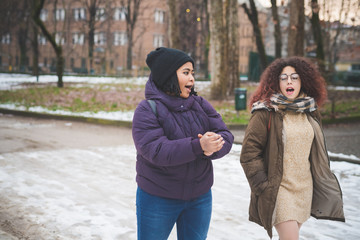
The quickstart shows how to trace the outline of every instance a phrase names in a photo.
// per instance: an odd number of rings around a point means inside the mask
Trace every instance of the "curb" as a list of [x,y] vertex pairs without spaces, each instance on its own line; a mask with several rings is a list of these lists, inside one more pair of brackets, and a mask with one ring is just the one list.
[[334,156],[330,157],[329,155],[330,160],[335,162],[335,161],[339,162],[343,161],[355,164],[360,164],[360,160],[351,159],[347,158],[343,158]]
[[24,111],[8,109],[0,108],[0,113],[5,114],[9,114],[27,117],[30,117],[46,119],[52,119],[63,120],[74,121],[91,123],[95,124],[108,125],[123,127],[130,128],[132,127],[132,122],[127,121],[113,120],[104,119],[87,117],[79,116],[64,115],[54,114],[43,113],[33,112]]
[[[46,119],[52,119],[63,120],[83,122],[96,124],[116,126],[130,128],[132,127],[132,122],[129,121],[113,120],[94,118],[79,116],[64,115],[54,114],[43,113],[24,111],[0,108],[0,113],[5,114],[9,114],[26,117],[30,117]],[[352,159],[346,158],[337,157],[333,156],[334,157],[329,157],[331,161],[343,161],[355,164],[360,164],[360,161]],[[237,124],[227,124],[229,130],[236,130],[245,131],[247,125],[241,124],[243,125]],[[348,119],[352,122],[359,121],[359,117],[356,117]],[[235,144],[242,144],[242,141],[234,141]],[[346,121],[343,120],[335,123],[342,123]],[[335,124],[333,122],[330,124]]]

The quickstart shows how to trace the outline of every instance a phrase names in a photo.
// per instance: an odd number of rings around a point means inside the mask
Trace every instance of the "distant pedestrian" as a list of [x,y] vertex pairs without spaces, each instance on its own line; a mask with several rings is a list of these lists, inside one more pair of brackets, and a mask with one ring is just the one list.
[[252,115],[245,133],[240,160],[251,189],[251,198],[249,212],[249,219],[265,228],[270,238],[272,238],[272,227],[275,226],[281,240],[299,239],[300,226],[311,216],[322,219],[345,221],[343,209],[342,191],[336,177],[330,170],[329,159],[327,151],[318,108],[323,104],[327,96],[325,81],[313,63],[301,56],[275,60],[261,75],[260,83],[250,101]]
[[194,60],[181,50],[161,47],[149,53],[146,62],[152,71],[145,88],[145,99],[138,106],[135,111],[132,126],[133,137],[137,152],[136,179],[138,185],[136,201],[137,213],[138,239],[143,240],[164,240],[168,238],[176,222],[178,239],[189,240],[201,240],[206,239],[211,217],[212,207],[212,198],[211,187],[213,183],[213,171],[212,160],[220,158],[227,154],[231,149],[234,138],[220,116],[207,100],[201,97],[194,91]]

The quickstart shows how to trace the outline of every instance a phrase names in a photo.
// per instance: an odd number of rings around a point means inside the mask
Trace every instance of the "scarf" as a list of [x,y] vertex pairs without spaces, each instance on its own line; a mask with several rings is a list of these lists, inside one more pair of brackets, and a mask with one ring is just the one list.
[[310,97],[309,97],[304,94],[299,95],[299,97],[293,100],[288,99],[288,98],[283,95],[279,94],[273,94],[270,98],[270,103],[260,101],[256,102],[252,105],[252,108],[251,113],[252,113],[256,110],[263,109],[267,109],[269,112],[272,107],[275,111],[281,110],[286,111],[288,110],[291,111],[304,113],[305,112],[312,112],[316,110],[317,108],[314,98]]

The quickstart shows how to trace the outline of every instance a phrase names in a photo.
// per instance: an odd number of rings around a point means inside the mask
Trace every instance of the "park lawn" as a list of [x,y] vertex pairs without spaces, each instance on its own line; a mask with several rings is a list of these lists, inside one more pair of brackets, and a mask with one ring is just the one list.
[[[134,111],[138,103],[144,99],[144,86],[140,85],[125,83],[111,84],[94,84],[90,85],[82,84],[81,86],[74,84],[65,84],[64,88],[59,88],[52,84],[29,84],[23,88],[12,90],[6,90],[0,91],[0,104],[10,103],[27,108],[38,106],[51,110],[62,110],[74,112],[78,112],[121,111]],[[360,119],[360,91],[345,91],[329,90],[329,100],[333,98],[334,105],[328,100],[320,110],[324,120],[328,121],[338,119],[356,118]],[[222,101],[208,100],[221,115],[224,121],[228,124],[236,124],[247,125],[251,115],[248,109],[244,110],[236,111],[235,106],[234,96],[230,96]],[[247,100],[256,87],[252,82],[250,85],[242,84],[247,90]],[[210,100],[208,92],[202,92],[201,95]]]

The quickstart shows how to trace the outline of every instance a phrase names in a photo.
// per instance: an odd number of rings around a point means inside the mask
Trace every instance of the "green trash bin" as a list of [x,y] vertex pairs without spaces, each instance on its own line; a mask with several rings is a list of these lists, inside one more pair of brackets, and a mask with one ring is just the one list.
[[247,89],[245,88],[235,88],[235,108],[237,111],[242,110],[246,110],[246,93]]

